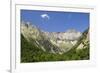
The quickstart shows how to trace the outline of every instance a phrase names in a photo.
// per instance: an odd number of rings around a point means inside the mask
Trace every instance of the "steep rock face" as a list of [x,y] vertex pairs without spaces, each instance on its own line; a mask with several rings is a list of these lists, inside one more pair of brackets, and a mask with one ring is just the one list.
[[[89,41],[90,41],[89,39],[91,38],[89,37],[89,28],[82,33],[82,36],[79,38],[78,42],[76,43],[76,45],[75,45],[76,46],[76,49],[85,49],[85,48],[89,47]],[[77,46],[76,45],[77,45]]]
[[41,32],[41,30],[37,28],[37,27],[30,24],[26,24],[28,23],[24,24],[21,24],[21,34],[26,38],[28,42],[30,42],[36,46],[36,47],[40,48],[44,51],[50,52],[53,53],[62,53],[61,49],[50,41],[50,39],[44,34],[46,33]]
[[[84,36],[83,35],[82,33],[77,31],[73,29],[68,30],[65,32],[45,32],[42,30],[41,30],[36,26],[29,23],[22,23],[21,26],[21,34],[26,38],[28,42],[30,42],[36,46],[37,47],[41,49],[45,52],[56,53],[54,54],[58,53],[61,54],[68,51],[74,47],[79,41],[80,37]],[[77,48],[83,48],[83,46],[84,46],[82,42],[79,44],[78,44]],[[88,41],[87,42],[89,41],[81,39],[84,41]],[[88,37],[87,38],[88,40]]]
[[73,29],[69,29],[71,30],[67,30],[66,32],[44,32],[48,37],[49,39],[50,37],[51,42],[55,44],[59,47],[63,49],[60,49],[64,52],[68,51],[69,50],[76,44],[78,39],[80,38],[81,34],[81,33]]

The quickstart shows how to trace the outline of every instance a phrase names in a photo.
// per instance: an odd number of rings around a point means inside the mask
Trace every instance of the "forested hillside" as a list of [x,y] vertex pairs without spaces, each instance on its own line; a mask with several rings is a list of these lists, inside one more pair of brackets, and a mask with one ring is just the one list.
[[[21,36],[21,62],[24,63],[33,62],[37,62],[52,61],[62,61],[77,60],[88,60],[90,55],[89,52],[90,48],[89,47],[89,39],[87,39],[88,35],[87,37],[89,30],[88,28],[87,30],[83,32],[82,36],[78,39],[78,42],[68,51],[63,53],[63,54],[48,52],[50,51],[43,51],[41,48],[40,46],[40,48],[35,45],[37,44],[27,40],[23,35],[22,33]],[[79,49],[78,49],[81,43],[82,44],[84,45]]]

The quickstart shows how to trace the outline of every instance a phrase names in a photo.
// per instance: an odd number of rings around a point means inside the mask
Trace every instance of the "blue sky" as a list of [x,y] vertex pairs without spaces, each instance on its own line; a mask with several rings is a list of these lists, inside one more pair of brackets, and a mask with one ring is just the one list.
[[70,29],[74,29],[78,31],[82,32],[89,27],[89,15],[90,17],[89,13],[84,13],[80,12],[82,13],[78,12],[63,12],[49,11],[44,11],[30,10],[21,10],[21,21],[28,22],[32,23],[32,24],[37,26],[41,29],[45,31],[52,32],[64,32]]

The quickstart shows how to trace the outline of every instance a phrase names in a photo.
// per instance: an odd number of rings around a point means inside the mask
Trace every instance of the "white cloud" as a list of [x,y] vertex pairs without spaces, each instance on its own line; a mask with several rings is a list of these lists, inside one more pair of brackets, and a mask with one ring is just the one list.
[[50,19],[50,16],[47,14],[43,14],[40,16],[44,19]]

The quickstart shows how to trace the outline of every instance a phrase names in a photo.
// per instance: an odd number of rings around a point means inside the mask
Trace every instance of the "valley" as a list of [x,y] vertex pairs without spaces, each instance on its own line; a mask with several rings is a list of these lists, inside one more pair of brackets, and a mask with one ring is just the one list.
[[48,32],[41,29],[33,24],[27,23],[21,23],[21,62],[25,63],[28,62],[39,62],[43,61],[41,62],[48,61],[61,61],[78,60],[88,60],[89,58],[89,54],[90,56],[89,52],[90,48],[89,47],[89,28],[87,28],[84,32],[80,32],[74,29],[70,29],[65,31],[66,32]]

